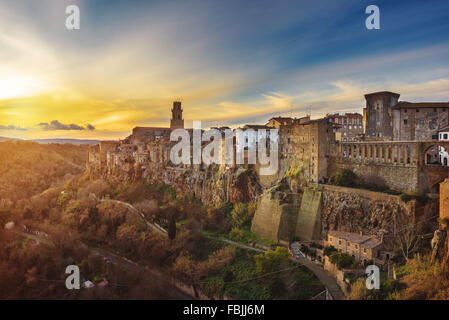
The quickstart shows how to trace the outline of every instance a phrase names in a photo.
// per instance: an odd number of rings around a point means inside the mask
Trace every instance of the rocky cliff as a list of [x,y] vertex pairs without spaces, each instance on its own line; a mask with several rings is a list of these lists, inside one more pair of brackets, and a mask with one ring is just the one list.
[[371,191],[327,185],[303,187],[298,193],[293,193],[290,189],[277,187],[266,191],[261,198],[253,222],[252,231],[269,238],[276,240],[280,239],[285,240],[296,238],[304,240],[325,239],[329,230],[336,230],[367,234],[375,236],[383,241],[387,249],[392,248],[397,235],[404,231],[404,228],[417,225],[416,229],[419,234],[429,232],[425,229],[437,212],[437,203],[431,200],[424,205],[417,205],[416,201],[412,200],[407,203],[403,202],[400,197]]
[[263,186],[260,184],[257,172],[252,167],[248,168],[226,168],[215,165],[211,165],[203,169],[196,167],[185,168],[177,167],[147,167],[136,164],[127,163],[112,170],[101,170],[97,168],[90,168],[89,173],[95,176],[102,176],[109,179],[113,178],[122,181],[131,181],[135,182],[145,178],[150,184],[168,184],[178,192],[185,193],[192,193],[204,202],[218,205],[225,201],[229,201],[234,203],[241,202],[249,202],[253,200],[263,192]]

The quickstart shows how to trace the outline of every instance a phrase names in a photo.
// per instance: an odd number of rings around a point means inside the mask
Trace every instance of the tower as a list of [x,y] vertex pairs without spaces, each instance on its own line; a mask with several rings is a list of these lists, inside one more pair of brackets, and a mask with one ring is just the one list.
[[184,128],[184,120],[182,117],[182,113],[183,111],[181,107],[181,102],[179,101],[174,101],[173,104],[172,113],[172,117],[170,123],[170,129],[175,130],[173,129]]
[[367,138],[373,138],[383,140],[393,140],[393,108],[397,103],[400,95],[396,93],[385,91],[381,92],[377,92],[365,95],[366,103],[366,122],[365,133]]

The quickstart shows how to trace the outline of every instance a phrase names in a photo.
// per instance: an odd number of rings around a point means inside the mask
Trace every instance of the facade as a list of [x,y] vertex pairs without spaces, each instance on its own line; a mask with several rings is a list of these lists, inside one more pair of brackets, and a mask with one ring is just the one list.
[[341,231],[334,231],[332,230],[328,232],[328,237],[326,245],[331,245],[336,248],[339,252],[346,253],[354,257],[359,263],[380,258],[380,251],[382,247],[382,242],[374,238],[364,235],[360,234]]
[[182,112],[183,112],[180,101],[174,101],[173,104],[172,113],[172,117],[170,121],[170,129],[175,130],[173,129],[184,128],[184,120],[182,117]]
[[336,131],[336,141],[357,141],[360,136],[364,134],[364,125],[363,116],[358,113],[349,113],[341,114],[338,113],[334,114],[327,114],[325,118],[331,123],[333,124]]
[[291,164],[300,164],[304,170],[305,177],[315,183],[322,182],[328,178],[328,160],[334,149],[335,145],[335,135],[333,125],[326,118],[308,121],[290,126],[281,131],[280,138],[280,155]]
[[[438,146],[439,156],[439,161],[441,165],[445,166],[449,166],[449,155],[448,150],[441,146]],[[438,133],[439,141],[449,141],[449,126],[447,126],[447,127],[440,129]]]
[[449,103],[425,102],[416,103],[401,101],[394,106],[394,135],[393,140],[398,141],[411,141],[434,140],[438,139],[438,131],[442,128],[449,126]]
[[365,95],[366,103],[366,127],[365,134],[367,139],[382,140],[393,140],[393,108],[398,102],[399,94],[387,91],[383,91],[381,92],[377,92]]

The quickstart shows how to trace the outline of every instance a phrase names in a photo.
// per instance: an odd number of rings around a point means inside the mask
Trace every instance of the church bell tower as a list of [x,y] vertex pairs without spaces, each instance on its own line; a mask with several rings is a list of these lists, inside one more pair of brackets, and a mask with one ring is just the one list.
[[184,120],[182,117],[182,113],[183,111],[181,107],[181,102],[179,101],[174,101],[173,104],[172,113],[172,117],[170,123],[170,129],[175,130],[173,129],[184,128]]

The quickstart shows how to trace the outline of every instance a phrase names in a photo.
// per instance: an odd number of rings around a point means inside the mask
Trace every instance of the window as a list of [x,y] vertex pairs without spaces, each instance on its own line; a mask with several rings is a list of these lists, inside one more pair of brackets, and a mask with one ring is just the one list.
[[434,112],[436,113],[437,112],[437,108],[434,108]]
[[407,109],[404,109],[404,113],[407,113]]
[[365,248],[364,247],[363,251],[366,255],[367,252],[367,249]]
[[447,140],[448,138],[448,134],[444,134],[443,137],[443,139]]
[[442,108],[444,109],[441,111],[446,112],[446,108]]
[[352,119],[351,118],[347,121],[350,121],[347,123],[352,124]]
[[347,134],[348,133],[344,132],[344,136],[347,136]]
[[407,125],[408,124],[408,120],[406,119],[404,119],[404,125]]
[[420,109],[416,109],[416,112],[419,113],[420,111]]
[[290,144],[290,138],[286,139],[288,140],[288,144]]
[[347,119],[345,117],[344,122],[345,126],[347,123]]
[[362,130],[362,126],[359,126],[359,129]]
[[422,119],[419,121],[420,125],[424,125],[424,120]]
[[349,125],[349,130],[352,130],[352,125]]
[[360,119],[359,122],[360,125],[364,124],[363,123],[363,119]]
[[339,239],[338,244],[341,245],[341,240],[340,241]]

